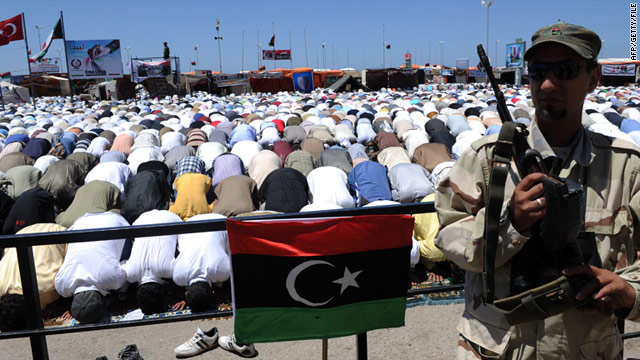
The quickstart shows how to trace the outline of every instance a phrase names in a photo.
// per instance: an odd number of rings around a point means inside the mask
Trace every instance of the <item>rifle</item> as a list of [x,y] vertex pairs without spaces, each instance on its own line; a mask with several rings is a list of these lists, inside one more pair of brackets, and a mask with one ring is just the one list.
[[[524,126],[520,126],[515,129],[522,134],[514,136],[513,152],[516,156],[515,161],[519,173],[522,177],[535,172],[542,172],[547,174],[548,172],[540,154],[537,150],[531,149],[526,141],[526,137],[529,133]],[[477,52],[480,59],[480,66],[485,69],[487,76],[495,94],[497,102],[497,108],[498,114],[503,123],[509,122],[513,122],[511,114],[507,108],[504,95],[499,86],[493,73],[492,67],[486,54],[481,44],[477,45]]]
[[[511,324],[515,324],[543,318],[566,311],[570,308],[583,305],[586,301],[576,301],[575,294],[591,279],[585,275],[575,276],[568,278],[562,277],[562,270],[569,265],[584,264],[584,258],[577,243],[584,227],[584,203],[582,187],[574,182],[549,173],[538,150],[531,149],[527,141],[528,131],[524,125],[514,123],[507,108],[504,96],[496,80],[489,60],[481,44],[477,48],[481,67],[485,69],[487,76],[496,96],[498,114],[504,123],[493,151],[491,172],[486,200],[485,219],[485,231],[483,239],[483,302],[497,311],[503,313]],[[508,173],[512,155],[521,179],[534,172],[541,172],[547,175],[542,181],[545,193],[546,207],[545,218],[532,228],[532,237],[513,259],[511,270],[511,297],[495,300],[494,268],[499,234],[499,225],[504,196],[504,186]],[[543,270],[545,264],[550,265],[557,270],[558,279],[550,282]]]

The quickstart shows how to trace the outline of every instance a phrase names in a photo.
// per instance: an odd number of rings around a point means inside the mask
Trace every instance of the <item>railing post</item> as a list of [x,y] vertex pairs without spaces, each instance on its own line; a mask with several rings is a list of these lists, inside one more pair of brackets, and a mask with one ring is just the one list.
[[367,351],[368,353],[367,346],[367,333],[365,332],[363,333],[357,334],[357,359],[360,360],[367,360],[368,356]]
[[[30,246],[17,246],[16,248],[23,291],[24,303],[24,310],[27,322],[27,328],[31,330],[39,329],[43,329],[44,327],[36,275],[32,247]],[[34,360],[48,360],[49,358],[45,335],[30,335],[30,339],[32,352],[32,356]]]

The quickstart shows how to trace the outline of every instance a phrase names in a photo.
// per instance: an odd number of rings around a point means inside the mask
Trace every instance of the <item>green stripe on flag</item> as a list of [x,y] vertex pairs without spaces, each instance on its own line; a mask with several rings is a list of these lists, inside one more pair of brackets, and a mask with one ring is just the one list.
[[234,319],[234,332],[238,341],[246,343],[254,343],[328,338],[352,335],[376,329],[404,326],[404,318],[406,307],[406,297],[361,302],[324,309],[280,307],[236,309]]

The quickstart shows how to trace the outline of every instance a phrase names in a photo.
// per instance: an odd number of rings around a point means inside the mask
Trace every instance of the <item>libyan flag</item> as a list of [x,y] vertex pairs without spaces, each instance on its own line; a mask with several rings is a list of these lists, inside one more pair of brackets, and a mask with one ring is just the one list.
[[407,282],[410,265],[411,242],[414,219],[404,215],[373,215],[330,219],[256,221],[226,220],[232,263],[232,287],[235,335],[238,341],[248,343],[328,338],[352,335],[376,329],[403,326],[406,307]]
[[56,24],[43,45],[39,53],[29,58],[29,62],[34,62],[42,59],[46,55],[51,44],[53,39],[63,39],[63,32],[61,22],[61,18],[59,18]]

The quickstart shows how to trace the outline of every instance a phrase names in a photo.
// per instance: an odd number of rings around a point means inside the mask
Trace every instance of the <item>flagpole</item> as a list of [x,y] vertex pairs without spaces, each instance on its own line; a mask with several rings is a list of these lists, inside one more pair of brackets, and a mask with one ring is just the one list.
[[74,93],[72,83],[71,85],[70,70],[69,72],[68,56],[66,42],[66,33],[64,23],[63,13],[61,10],[60,13],[61,24],[63,39],[63,43],[65,51],[65,60],[67,71],[67,78],[69,82],[69,87],[71,92],[70,96],[73,98]]
[[2,111],[5,111],[5,105],[4,98],[2,92],[2,87],[0,84],[0,100],[2,104]]
[[29,51],[29,49],[27,39],[27,33],[25,27],[25,21],[26,23],[25,17],[23,12],[22,15],[22,20],[23,30],[25,45],[26,52],[28,64],[28,68],[30,77],[30,87],[33,98],[31,100],[32,104],[34,104],[35,100],[33,99],[36,96],[35,91],[33,84],[33,77],[30,64]]
[[274,69],[276,69],[276,58],[275,41],[275,26],[273,21],[272,24],[273,39],[274,39],[272,46],[273,48],[273,57]]

